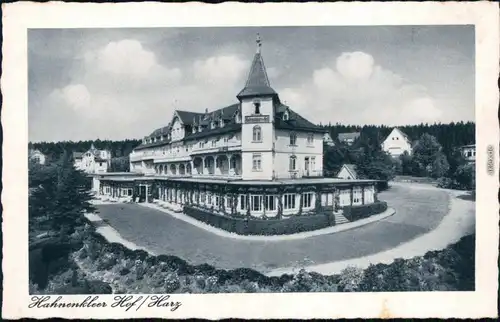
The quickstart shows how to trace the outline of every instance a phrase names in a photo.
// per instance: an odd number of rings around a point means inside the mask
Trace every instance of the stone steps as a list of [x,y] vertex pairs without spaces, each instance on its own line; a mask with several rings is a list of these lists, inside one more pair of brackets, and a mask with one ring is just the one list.
[[350,221],[344,216],[340,213],[333,214],[335,215],[335,224],[337,225],[347,223]]

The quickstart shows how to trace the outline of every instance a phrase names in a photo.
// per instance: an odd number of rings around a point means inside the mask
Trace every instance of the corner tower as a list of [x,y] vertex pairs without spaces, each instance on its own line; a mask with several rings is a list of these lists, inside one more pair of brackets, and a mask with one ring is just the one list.
[[271,87],[261,53],[262,42],[259,35],[257,35],[257,50],[253,60],[251,66],[245,86],[239,93],[237,97],[240,102],[240,109],[242,117],[242,180],[271,180],[273,177],[273,160],[274,124],[275,108],[279,100],[278,95]]

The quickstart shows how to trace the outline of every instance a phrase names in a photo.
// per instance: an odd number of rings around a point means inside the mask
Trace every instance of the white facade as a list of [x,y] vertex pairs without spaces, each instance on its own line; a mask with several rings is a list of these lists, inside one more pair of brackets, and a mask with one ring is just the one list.
[[469,145],[461,147],[462,154],[467,162],[475,162],[476,156],[476,148],[475,144],[473,145]]
[[337,175],[337,178],[342,179],[353,180],[358,179],[357,176],[356,172],[348,166],[344,164]]
[[46,157],[41,151],[37,150],[30,150],[29,153],[29,159],[33,161],[43,165],[46,161]]
[[307,177],[322,177],[323,141],[325,137],[325,130],[309,122],[280,102],[277,94],[270,88],[262,58],[258,52],[255,57],[245,86],[238,96],[239,103],[218,110],[202,113],[196,112],[176,111],[171,121],[166,127],[156,130],[149,136],[144,139],[143,143],[130,154],[130,172],[173,177],[204,177],[251,180],[293,179]]
[[74,165],[77,170],[83,171],[87,173],[106,173],[108,170],[109,163],[111,159],[111,153],[106,150],[101,150],[95,149],[92,144],[91,149],[83,153],[74,153]]
[[382,144],[382,150],[388,153],[393,157],[397,157],[401,155],[405,152],[411,155],[412,151],[411,141],[409,139],[402,131],[395,127],[393,130],[385,140]]

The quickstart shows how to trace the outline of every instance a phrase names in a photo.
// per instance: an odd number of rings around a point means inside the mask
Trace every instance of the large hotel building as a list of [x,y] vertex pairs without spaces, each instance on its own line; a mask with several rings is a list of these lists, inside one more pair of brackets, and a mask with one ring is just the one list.
[[130,173],[94,174],[94,188],[98,194],[117,198],[133,196],[139,202],[150,202],[156,199],[180,205],[203,206],[219,213],[260,217],[279,217],[331,208],[337,206],[370,204],[376,200],[375,180],[347,180],[323,177],[323,141],[325,130],[309,121],[281,102],[278,93],[271,87],[260,50],[260,40],[244,88],[236,95],[237,101],[231,105],[202,112],[178,110],[174,112],[172,120],[164,127],[154,130],[130,155]]

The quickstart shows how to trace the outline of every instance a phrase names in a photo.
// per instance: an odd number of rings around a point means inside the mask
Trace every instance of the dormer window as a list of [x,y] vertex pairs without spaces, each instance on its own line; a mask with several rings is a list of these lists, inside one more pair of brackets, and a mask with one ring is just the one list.
[[224,125],[224,120],[221,118],[219,122],[219,125],[221,128],[224,127],[225,123]]
[[285,111],[283,115],[283,120],[285,121],[289,120],[289,115],[288,111]]
[[197,127],[195,126],[193,126],[192,131],[193,134],[197,132]]
[[237,123],[241,123],[241,116],[239,112],[239,111],[238,109],[235,113],[235,122]]

